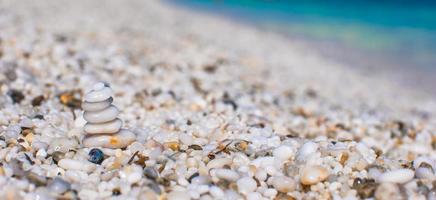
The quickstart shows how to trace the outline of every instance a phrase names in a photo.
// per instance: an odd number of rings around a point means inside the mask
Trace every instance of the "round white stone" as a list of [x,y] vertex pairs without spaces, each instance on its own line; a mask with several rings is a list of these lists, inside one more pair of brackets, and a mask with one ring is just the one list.
[[108,122],[96,124],[91,123],[87,123],[84,127],[84,129],[87,134],[101,134],[114,133],[118,132],[121,128],[122,124],[122,122],[119,118],[116,119]]
[[83,141],[83,146],[86,147],[95,147],[114,148],[124,148],[131,144],[131,143],[135,141],[136,137],[135,134],[125,129],[121,129],[118,133],[111,135],[98,135],[90,136],[86,137]]
[[85,101],[90,102],[100,102],[109,99],[112,95],[112,89],[108,87],[105,87],[99,90],[93,90],[86,94],[85,97]]
[[396,169],[398,170],[394,170],[382,173],[378,178],[378,182],[385,183],[397,183],[401,184],[406,183],[413,179],[415,172],[409,169]]
[[88,102],[86,101],[82,102],[81,106],[84,111],[97,111],[102,110],[110,106],[113,101],[113,99],[111,96],[110,98],[100,102]]
[[65,159],[67,158],[59,160],[58,165],[60,167],[64,169],[71,170],[78,170],[88,172],[90,172],[96,169],[96,165],[87,161],[82,161],[70,159]]
[[215,174],[218,178],[223,179],[229,181],[234,181],[238,180],[239,176],[236,172],[229,169],[215,169]]
[[106,85],[102,82],[97,82],[99,83],[94,84],[92,89],[96,91],[96,90],[100,90],[104,88],[105,86]]
[[90,111],[85,111],[83,116],[85,120],[89,123],[102,123],[111,121],[117,118],[118,113],[119,115],[119,110],[115,106],[111,106],[101,111],[89,112]]
[[256,182],[253,178],[249,177],[246,177],[239,179],[237,182],[238,191],[243,194],[247,194],[254,191],[257,187],[257,183]]
[[275,158],[281,161],[284,161],[289,159],[293,156],[293,152],[292,148],[286,145],[282,145],[273,150],[273,154],[274,158]]
[[276,190],[284,193],[291,192],[296,189],[297,183],[293,179],[285,176],[276,176],[272,178],[272,184],[273,186]]
[[297,154],[297,160],[302,161],[306,160],[307,157],[311,154],[316,152],[318,148],[318,144],[314,142],[309,141],[309,142],[304,143],[300,149],[299,150]]

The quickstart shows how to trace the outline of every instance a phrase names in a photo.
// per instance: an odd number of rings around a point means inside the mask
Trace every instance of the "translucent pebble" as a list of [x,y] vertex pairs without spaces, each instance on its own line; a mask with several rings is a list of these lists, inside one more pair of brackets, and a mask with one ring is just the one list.
[[243,194],[247,194],[254,191],[256,189],[257,185],[256,181],[253,178],[249,177],[244,177],[240,179],[236,182],[238,189],[239,192]]
[[283,176],[276,176],[272,178],[272,184],[275,189],[281,192],[285,193],[294,191],[297,185],[296,181],[289,177]]
[[281,161],[289,160],[293,155],[293,151],[292,148],[286,145],[281,145],[273,150],[273,154],[274,158],[275,158]]
[[52,182],[48,185],[48,189],[52,192],[54,192],[58,194],[61,194],[71,189],[71,184],[59,177],[55,177]]
[[170,200],[190,200],[191,198],[187,192],[177,191],[173,191],[171,192],[167,195],[167,199]]
[[324,180],[328,177],[329,174],[327,170],[323,167],[318,165],[313,165],[315,166],[308,166],[303,169],[300,175],[300,180],[303,185],[311,185],[315,184]]
[[210,191],[209,191],[211,195],[217,199],[219,198],[223,198],[224,197],[224,193],[221,188],[220,188],[216,186],[211,186]]
[[99,83],[94,84],[92,88],[92,90],[96,90],[95,91],[103,89],[105,86],[106,85],[102,82],[97,82]]
[[297,160],[301,161],[305,161],[307,157],[311,154],[316,152],[318,148],[318,144],[314,142],[310,141],[305,143],[304,143],[300,149],[299,150],[297,154]]
[[263,199],[261,194],[257,192],[252,192],[248,194],[247,195],[246,199],[249,200],[261,200]]

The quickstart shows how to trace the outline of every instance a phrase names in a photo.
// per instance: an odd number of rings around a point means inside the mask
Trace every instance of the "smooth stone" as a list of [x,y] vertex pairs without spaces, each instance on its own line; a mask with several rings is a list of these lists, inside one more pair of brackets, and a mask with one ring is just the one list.
[[309,155],[316,152],[318,148],[318,144],[314,142],[310,141],[305,143],[304,143],[299,150],[297,154],[297,160],[301,161],[305,161]]
[[247,193],[246,199],[249,200],[263,200],[263,198],[261,194],[257,192],[252,192],[248,194]]
[[102,82],[97,82],[99,83],[94,84],[92,88],[92,90],[96,90],[95,91],[103,89],[105,86],[106,85]]
[[238,189],[239,192],[243,194],[247,194],[254,191],[257,187],[257,183],[256,182],[253,178],[249,177],[245,177],[240,179],[236,182]]
[[236,172],[232,170],[228,169],[215,169],[215,173],[216,177],[229,181],[235,181],[239,179],[239,174]]
[[131,143],[135,141],[136,137],[136,135],[130,131],[126,129],[121,129],[118,133],[111,135],[99,135],[87,136],[83,141],[83,146],[86,147],[95,147],[114,148],[124,148],[131,144]]
[[415,175],[414,171],[413,171],[409,169],[396,169],[398,170],[394,170],[382,173],[378,178],[378,182],[383,183],[396,183],[403,184],[408,182],[413,179],[414,175]]
[[96,165],[87,161],[82,161],[70,159],[65,158],[58,161],[58,166],[64,169],[71,170],[78,170],[88,172],[90,172],[96,169]]
[[119,110],[115,106],[112,106],[100,111],[91,112],[85,111],[83,116],[85,120],[89,123],[102,123],[111,121],[117,118],[118,113],[119,115]]
[[231,165],[232,163],[232,159],[230,158],[217,158],[212,160],[207,163],[207,168],[210,169],[217,168],[221,168],[225,165]]
[[293,155],[294,153],[291,147],[290,146],[282,145],[273,150],[273,156],[281,161],[285,161],[290,159]]
[[141,180],[143,173],[143,172],[142,168],[138,165],[130,165],[123,168],[123,169],[119,171],[119,175],[122,180],[126,180],[131,184],[139,182]]
[[328,177],[329,173],[328,172],[324,167],[318,165],[314,165],[312,166],[308,166],[303,169],[300,176],[300,180],[303,185],[311,185],[315,184],[324,180]]
[[434,179],[435,177],[435,175],[432,169],[433,168],[424,167],[420,167],[415,170],[415,174],[417,178],[426,179]]
[[100,102],[110,98],[112,95],[112,89],[108,87],[105,87],[99,90],[93,90],[86,94],[84,99],[85,99],[86,102]]
[[283,176],[276,176],[272,178],[272,184],[274,188],[278,191],[285,193],[291,192],[295,190],[297,186],[297,185],[296,181],[289,177]]
[[171,192],[167,195],[167,199],[170,200],[190,200],[191,198],[187,192],[177,191],[173,191]]
[[88,102],[86,101],[82,102],[81,106],[84,111],[97,111],[102,110],[110,106],[113,101],[113,99],[111,96],[110,98],[100,102]]
[[71,184],[61,178],[57,177],[55,177],[52,182],[48,185],[48,189],[52,192],[54,192],[58,194],[61,194],[71,189]]
[[122,122],[119,118],[116,119],[109,122],[101,123],[98,124],[88,123],[84,126],[84,131],[88,134],[92,135],[93,134],[101,134],[114,133],[118,132],[121,128],[122,124]]

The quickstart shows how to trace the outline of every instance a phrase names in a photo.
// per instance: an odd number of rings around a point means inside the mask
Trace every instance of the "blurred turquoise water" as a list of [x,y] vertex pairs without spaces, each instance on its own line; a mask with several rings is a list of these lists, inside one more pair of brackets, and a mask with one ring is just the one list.
[[236,20],[253,24],[268,30],[275,30],[293,36],[302,37],[314,41],[332,41],[339,46],[356,49],[374,56],[384,58],[390,63],[397,63],[413,70],[436,70],[436,1],[408,1],[404,0],[392,1],[340,1],[336,0],[330,1],[311,0],[307,1],[279,0],[223,0],[219,1],[197,0],[175,0],[174,3],[201,11],[221,15]]

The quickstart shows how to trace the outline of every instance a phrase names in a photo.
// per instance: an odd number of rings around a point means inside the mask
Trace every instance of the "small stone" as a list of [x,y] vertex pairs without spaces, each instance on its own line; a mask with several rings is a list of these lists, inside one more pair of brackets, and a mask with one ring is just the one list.
[[378,182],[385,183],[396,183],[403,184],[408,182],[413,179],[415,172],[409,169],[396,169],[398,170],[394,170],[382,173],[378,178]]
[[157,171],[154,168],[150,167],[145,167],[143,171],[143,172],[145,176],[146,177],[153,180],[157,179],[159,175]]
[[120,119],[116,119],[108,122],[95,124],[93,123],[86,123],[84,127],[85,132],[89,134],[89,135],[96,134],[100,134],[115,133],[119,131],[121,129],[122,125],[122,121]]
[[191,198],[187,192],[177,191],[173,191],[171,192],[167,195],[167,199],[170,200],[190,200]]
[[108,99],[112,96],[112,89],[108,87],[104,87],[104,88],[97,90],[93,90],[85,95],[85,101],[88,102],[92,103],[95,102],[99,102],[104,101]]
[[392,183],[383,183],[377,187],[375,194],[375,199],[378,199],[382,200],[387,199],[404,199],[401,197],[401,193],[399,188],[396,184]]
[[71,189],[71,184],[59,177],[55,177],[48,186],[48,189],[52,192],[54,192],[58,194],[61,194]]
[[377,187],[377,185],[373,179],[366,179],[356,178],[353,183],[353,189],[355,189],[360,197],[364,199],[373,197],[376,189]]
[[218,178],[223,179],[229,181],[235,181],[239,179],[239,175],[236,172],[229,169],[215,169],[215,174]]
[[257,183],[256,182],[253,178],[249,177],[245,177],[240,179],[236,182],[238,189],[239,192],[243,194],[247,194],[254,191],[257,187]]
[[303,169],[300,176],[300,180],[303,185],[311,185],[315,184],[324,180],[328,177],[329,173],[328,172],[324,167],[318,165],[314,165],[312,166],[308,166]]
[[64,92],[59,95],[60,102],[64,105],[71,108],[77,109],[81,107],[80,92],[76,90],[72,90],[74,91],[68,91]]
[[33,98],[31,102],[32,106],[37,107],[35,106],[40,106],[41,104],[44,100],[44,96],[43,95],[39,95],[41,96],[38,96],[34,98]]
[[86,111],[97,111],[102,110],[108,107],[112,104],[113,100],[113,99],[111,96],[109,99],[99,102],[90,102],[84,101],[81,105],[82,109]]
[[314,142],[310,141],[305,143],[304,143],[300,149],[299,150],[297,154],[297,160],[301,161],[305,161],[310,154],[315,153],[318,149],[318,144]]
[[65,159],[61,159],[58,163],[58,166],[69,170],[78,170],[88,172],[88,173],[96,169],[96,167],[94,164],[87,161],[82,161],[70,159],[64,158]]
[[273,150],[273,156],[276,158],[281,161],[285,161],[290,159],[293,155],[293,151],[292,148],[286,145],[282,145]]
[[119,110],[115,106],[111,106],[103,110],[91,112],[85,111],[83,116],[85,120],[89,123],[103,123],[111,121],[116,119],[118,114],[119,114]]
[[89,155],[89,159],[88,160],[93,163],[97,164],[101,164],[103,162],[104,158],[104,154],[100,149],[94,148],[95,149],[91,149],[88,155]]
[[252,192],[248,194],[247,195],[247,200],[262,200],[263,198],[261,194],[257,192]]
[[272,178],[272,184],[275,189],[281,192],[286,193],[294,191],[297,185],[296,181],[289,177],[283,176],[276,176]]
[[126,166],[119,172],[120,178],[124,179],[131,184],[136,183],[140,181],[142,177],[142,169],[140,166],[136,165],[128,165],[130,166]]
[[111,135],[95,135],[86,137],[82,142],[84,147],[95,147],[114,148],[124,148],[131,144],[131,143],[135,141],[136,138],[134,134],[128,130],[124,129],[121,129],[118,133]]
[[19,104],[23,99],[24,101],[25,97],[22,92],[18,90],[13,89],[8,92],[8,93],[11,98],[13,102],[13,103],[17,103]]

